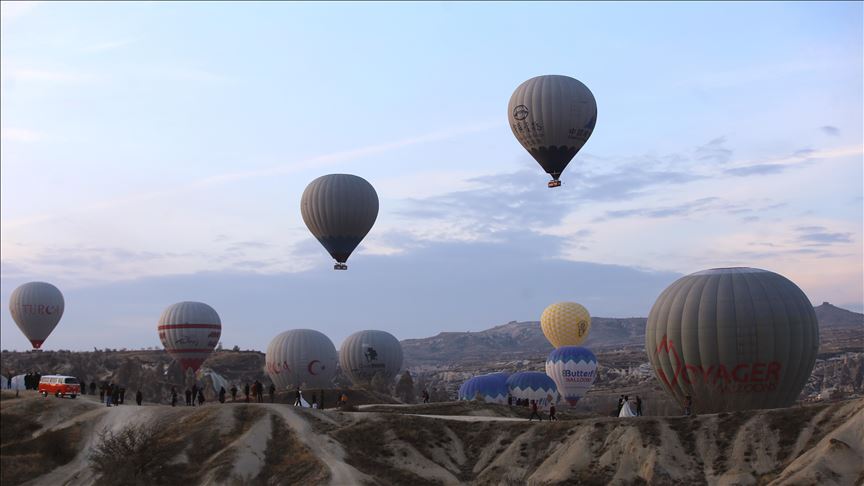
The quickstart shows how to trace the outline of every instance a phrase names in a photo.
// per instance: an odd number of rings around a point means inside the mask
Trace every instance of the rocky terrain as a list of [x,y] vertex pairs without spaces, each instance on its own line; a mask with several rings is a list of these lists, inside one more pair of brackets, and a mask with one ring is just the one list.
[[530,423],[509,407],[466,402],[426,405],[373,406],[351,411],[298,409],[284,404],[207,404],[202,407],[175,407],[160,405],[106,407],[87,397],[74,400],[38,397],[34,392],[23,392],[20,398],[3,390],[1,405],[0,482],[5,485],[32,484],[378,484],[382,485],[497,484],[805,484],[837,485],[860,484],[864,477],[864,400],[858,399],[789,408],[691,417],[652,417],[618,418],[568,416],[557,422]]

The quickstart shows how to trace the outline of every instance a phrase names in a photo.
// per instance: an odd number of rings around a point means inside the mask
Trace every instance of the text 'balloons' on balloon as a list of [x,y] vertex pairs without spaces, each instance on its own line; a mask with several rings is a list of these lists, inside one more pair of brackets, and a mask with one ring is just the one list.
[[284,389],[297,387],[306,388],[327,389],[332,387],[332,380],[335,376],[337,363],[337,351],[331,340],[321,332],[309,329],[294,329],[279,334],[272,339],[268,346],[265,356],[265,368],[273,383],[278,387]]
[[507,383],[510,374],[502,372],[494,373],[476,376],[465,381],[460,387],[458,394],[459,400],[482,400],[489,403],[496,403],[503,404],[507,403],[508,396],[510,392]]
[[545,75],[532,78],[519,85],[511,96],[508,106],[508,118],[512,132],[519,142],[552,178],[548,187],[560,186],[559,177],[569,163],[586,142],[593,132],[597,116],[597,106],[593,94],[583,83],[571,77],[559,75]]
[[306,226],[336,261],[335,269],[347,269],[346,261],[373,226],[377,218],[379,207],[378,195],[372,185],[363,178],[348,174],[330,174],[315,179],[306,187],[301,198],[301,214]]
[[590,314],[584,306],[571,302],[560,302],[548,306],[543,312],[540,319],[542,331],[551,344],[557,348],[563,346],[576,346],[584,342],[590,331],[591,321]]
[[63,296],[59,289],[50,283],[42,282],[30,282],[21,285],[12,292],[9,302],[9,308],[13,319],[34,348],[38,350],[59,322],[64,312],[65,304]]
[[680,278],[663,291],[651,309],[646,328],[646,350],[655,373],[662,386],[682,404],[690,395],[694,410],[705,413],[791,406],[795,401],[813,370],[819,345],[818,323],[811,303],[804,293],[791,281],[779,274],[761,269],[739,267],[706,270]]
[[194,373],[210,355],[220,340],[222,327],[220,317],[212,307],[205,303],[184,301],[174,304],[165,309],[161,315],[157,327],[160,339],[165,349],[180,365],[184,372],[190,368]]
[[373,377],[378,375],[388,381],[392,381],[397,375],[402,366],[403,360],[403,351],[400,343],[393,335],[384,331],[372,330],[363,330],[352,334],[343,341],[339,351],[339,363],[344,373],[356,384],[365,384],[370,383]]
[[539,407],[545,408],[558,402],[559,396],[556,384],[549,376],[542,372],[525,371],[516,373],[510,376],[506,382],[510,394],[513,398],[520,399],[536,400]]
[[583,347],[571,346],[562,346],[552,351],[546,360],[546,373],[555,383],[560,394],[570,406],[575,406],[578,402],[587,392],[593,384],[596,378],[597,362],[596,356],[589,350]]

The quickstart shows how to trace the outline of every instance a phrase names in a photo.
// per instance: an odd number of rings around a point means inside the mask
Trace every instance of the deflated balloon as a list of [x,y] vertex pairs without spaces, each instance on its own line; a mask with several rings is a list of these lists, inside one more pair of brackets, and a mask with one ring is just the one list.
[[39,349],[43,343],[60,321],[64,310],[64,299],[62,294],[54,285],[44,282],[29,282],[18,287],[12,292],[9,302],[10,312],[14,320],[25,336],[31,343],[34,349]]
[[399,372],[403,362],[403,353],[400,342],[391,334],[384,331],[372,330],[357,331],[346,338],[339,350],[339,363],[344,373],[356,384],[369,383],[376,374],[389,381],[393,380]]
[[519,142],[556,181],[572,159],[583,146],[591,135],[595,126],[597,115],[597,107],[593,94],[584,84],[574,78],[558,75],[545,75],[529,79],[516,88],[510,99],[508,107],[508,116],[511,130]]
[[305,189],[301,199],[301,212],[303,220],[312,233],[337,262],[344,264],[355,249],[373,226],[377,218],[379,203],[376,191],[365,179],[354,175],[344,174],[330,174],[315,179]]
[[585,307],[577,303],[569,302],[560,302],[548,306],[543,312],[540,319],[542,331],[551,344],[557,348],[563,346],[575,346],[581,344],[587,337],[590,331],[591,321],[590,315]]
[[157,328],[161,342],[166,350],[181,366],[184,372],[190,367],[195,372],[209,356],[218,343],[221,336],[221,321],[216,311],[210,306],[204,303],[187,301],[174,304],[165,309],[160,317]]
[[458,394],[459,400],[481,400],[490,403],[498,403],[503,404],[507,403],[508,396],[510,392],[507,383],[510,374],[501,372],[472,377],[463,383],[460,387]]
[[546,374],[553,379],[561,396],[565,399],[570,406],[575,406],[593,384],[596,377],[597,359],[591,351],[583,347],[571,346],[563,346],[552,351],[546,360]]
[[277,387],[285,389],[294,387],[323,389],[332,388],[332,380],[336,373],[337,359],[337,352],[331,340],[321,332],[309,329],[296,329],[283,332],[272,339],[267,349],[265,357],[265,368],[272,381]]
[[695,273],[679,279],[661,293],[650,312],[646,329],[646,351],[658,380],[682,405],[690,395],[694,411],[706,413],[762,408],[786,407],[793,404],[811,375],[819,345],[818,324],[814,310],[808,298],[794,283],[779,274],[755,268],[718,268]]

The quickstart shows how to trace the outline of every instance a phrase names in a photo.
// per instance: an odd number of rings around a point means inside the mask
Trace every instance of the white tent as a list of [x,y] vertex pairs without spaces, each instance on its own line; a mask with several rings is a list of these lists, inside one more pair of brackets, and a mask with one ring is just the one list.
[[633,417],[637,416],[633,411],[630,404],[630,400],[624,402],[621,409],[619,413],[619,417]]

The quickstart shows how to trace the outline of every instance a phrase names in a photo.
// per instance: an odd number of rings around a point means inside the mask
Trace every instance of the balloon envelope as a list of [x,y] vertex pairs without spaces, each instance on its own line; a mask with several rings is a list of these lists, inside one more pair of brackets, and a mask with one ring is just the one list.
[[552,351],[546,360],[546,374],[553,379],[561,396],[565,399],[570,406],[575,406],[592,385],[596,377],[597,359],[591,351],[583,347],[571,346],[563,346]]
[[460,388],[458,394],[460,400],[483,400],[484,402],[506,404],[509,393],[509,389],[507,385],[508,373],[499,372],[483,375],[473,377],[465,381]]
[[34,349],[38,350],[59,322],[63,314],[65,303],[62,293],[54,285],[44,282],[30,282],[17,287],[10,296],[9,305],[10,312],[14,320],[25,336],[31,343]]
[[508,118],[512,132],[519,142],[556,181],[567,165],[586,142],[593,132],[597,115],[597,107],[593,94],[583,83],[571,77],[558,75],[545,75],[529,79],[516,88],[510,99],[508,106]]
[[585,307],[579,304],[571,302],[560,302],[548,306],[543,312],[540,319],[542,331],[551,344],[557,348],[563,346],[576,346],[582,343],[587,337],[590,330],[591,320],[590,315]]
[[376,374],[389,381],[393,380],[399,372],[403,362],[403,353],[400,342],[391,334],[384,331],[372,330],[363,330],[348,336],[342,344],[339,351],[339,363],[344,373],[356,384],[369,383]]
[[186,301],[174,304],[165,309],[161,315],[157,327],[160,339],[165,349],[180,365],[184,372],[190,368],[195,372],[209,356],[218,343],[221,336],[221,321],[219,316],[213,308],[205,303]]
[[718,268],[695,273],[679,279],[661,293],[650,312],[646,329],[646,350],[657,378],[666,390],[682,404],[687,396],[692,396],[694,410],[705,413],[761,408],[787,407],[793,404],[811,374],[819,344],[818,324],[814,310],[808,298],[794,283],[779,274],[755,268]]
[[365,179],[354,175],[344,174],[330,174],[315,179],[305,189],[301,198],[301,214],[306,226],[337,262],[344,263],[370,230],[377,218],[379,203],[376,191]]
[[534,400],[538,400],[538,406],[544,408],[556,403],[559,398],[559,393],[553,380],[543,372],[521,372],[511,375],[506,382],[510,394],[515,398]]
[[303,388],[319,388],[326,389],[332,387],[332,380],[335,375],[337,362],[337,352],[331,340],[325,335],[319,331],[307,329],[296,329],[283,332],[272,339],[267,349],[265,357],[265,364],[266,370],[272,381],[279,388],[293,388],[299,386]]

